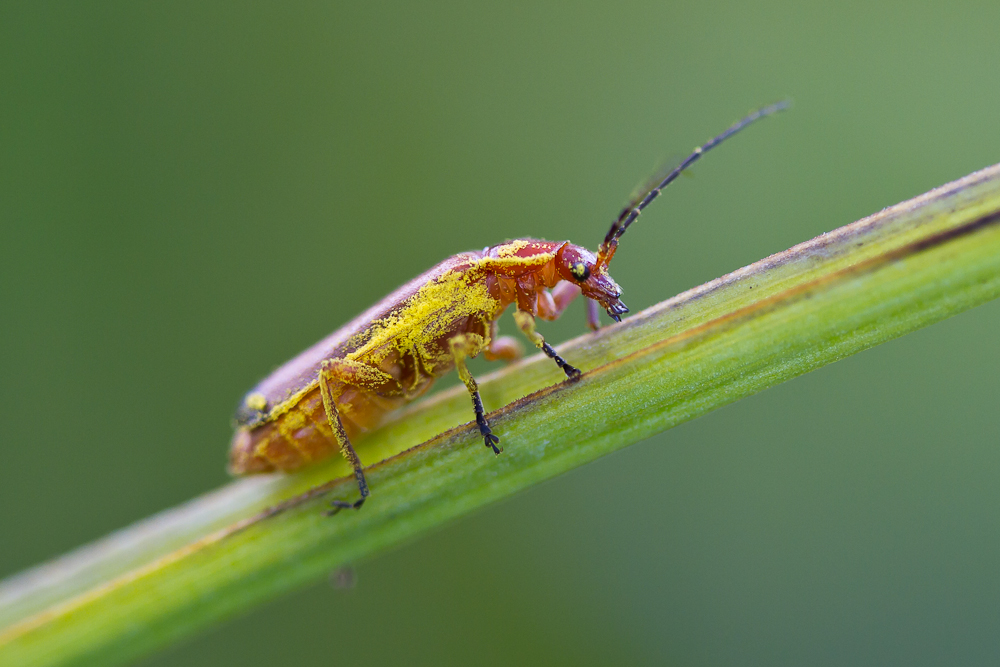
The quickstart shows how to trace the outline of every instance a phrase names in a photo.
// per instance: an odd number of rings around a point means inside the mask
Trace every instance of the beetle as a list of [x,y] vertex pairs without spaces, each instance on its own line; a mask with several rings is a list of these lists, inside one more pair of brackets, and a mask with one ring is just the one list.
[[618,323],[628,310],[620,298],[623,291],[607,272],[621,236],[661,191],[704,154],[751,123],[790,106],[786,100],[755,111],[700,147],[623,208],[595,253],[567,241],[519,239],[450,257],[401,287],[368,310],[276,370],[245,395],[236,411],[236,429],[230,450],[230,472],[240,474],[294,470],[340,450],[352,466],[360,494],[357,501],[332,500],[332,513],[345,508],[360,508],[370,494],[362,464],[351,443],[363,433],[377,427],[386,414],[421,395],[438,378],[455,368],[471,396],[475,418],[485,445],[497,455],[502,451],[487,419],[475,380],[465,361],[482,353],[489,360],[512,360],[521,355],[520,345],[510,337],[496,338],[496,321],[509,305],[516,304],[514,316],[519,329],[573,381],[582,373],[559,355],[535,328],[536,317],[554,321],[579,294],[588,299],[587,322],[596,331],[600,306]]

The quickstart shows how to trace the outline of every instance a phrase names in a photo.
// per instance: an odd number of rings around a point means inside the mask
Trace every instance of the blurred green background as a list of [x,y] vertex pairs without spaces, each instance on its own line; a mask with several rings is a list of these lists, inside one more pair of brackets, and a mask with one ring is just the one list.
[[[628,232],[612,268],[634,310],[1000,160],[1000,3],[771,3],[273,3],[5,3],[0,12],[0,440],[0,576],[5,576],[222,484],[235,402],[258,378],[410,278],[452,253],[526,235],[597,245],[627,194],[664,160],[686,152],[752,108],[791,95],[795,109],[747,131],[702,162]],[[1000,304],[996,302],[725,408],[504,502],[358,567],[356,588],[343,591],[321,582],[145,661],[145,665],[610,664],[993,664],[1000,653],[1000,431],[998,416]],[[583,331],[583,309],[577,303],[564,319],[541,329],[555,341]]]

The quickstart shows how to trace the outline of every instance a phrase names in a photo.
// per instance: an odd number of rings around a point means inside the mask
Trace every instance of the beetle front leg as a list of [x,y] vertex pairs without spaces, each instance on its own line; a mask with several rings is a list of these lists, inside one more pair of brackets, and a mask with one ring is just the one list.
[[570,364],[564,359],[556,353],[554,349],[547,343],[542,335],[535,330],[535,317],[529,312],[521,310],[516,310],[513,315],[519,327],[526,336],[526,337],[549,357],[554,360],[558,367],[563,370],[569,379],[574,380],[579,378],[582,374],[580,370]]
[[459,334],[450,339],[449,342],[459,376],[467,388],[471,395],[477,424],[486,446],[492,449],[496,456],[504,450],[498,446],[499,438],[493,433],[485,416],[485,412],[476,382],[466,365],[465,359],[470,356],[475,356],[481,346],[481,337],[474,334]]
[[598,302],[587,298],[586,303],[586,319],[588,327],[593,331],[596,331],[600,329],[600,306]]

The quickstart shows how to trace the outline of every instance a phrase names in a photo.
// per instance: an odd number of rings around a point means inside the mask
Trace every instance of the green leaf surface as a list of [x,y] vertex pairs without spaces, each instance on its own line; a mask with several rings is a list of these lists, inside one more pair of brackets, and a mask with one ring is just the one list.
[[[0,665],[113,664],[135,659],[291,589],[304,586],[342,565],[355,562],[496,500],[743,397],[1000,296],[1000,164],[780,253],[665,301],[616,325],[559,346],[562,356],[586,371],[583,379],[569,384],[549,360],[535,356],[482,379],[480,386],[495,431],[502,436],[505,452],[497,458],[484,449],[463,386],[444,392],[411,407],[358,445],[374,494],[362,510],[325,517],[322,510],[329,497],[351,498],[356,492],[344,462],[335,460],[300,473],[240,480],[0,583]],[[613,501],[614,489],[594,489]]]

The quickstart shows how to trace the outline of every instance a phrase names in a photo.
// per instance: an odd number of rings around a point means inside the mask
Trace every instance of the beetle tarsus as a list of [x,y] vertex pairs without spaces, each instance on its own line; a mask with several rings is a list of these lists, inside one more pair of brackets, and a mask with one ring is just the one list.
[[324,512],[325,516],[332,516],[338,514],[343,509],[359,509],[364,503],[367,496],[365,496],[354,502],[350,502],[337,499],[330,501],[331,509]]
[[577,380],[582,376],[582,372],[577,368],[573,366],[560,356],[555,351],[548,343],[543,341],[541,347],[542,351],[554,361],[560,369],[564,371],[569,380]]
[[499,437],[493,433],[485,416],[485,412],[482,403],[478,390],[472,394],[473,403],[477,424],[484,439],[485,446],[492,449],[495,455],[499,455],[503,451],[502,447],[497,446],[500,441]]
[[500,440],[492,431],[488,425],[484,425],[484,423],[480,423],[480,431],[484,439],[485,446],[492,449],[495,455],[499,455],[503,451],[502,447],[497,446]]

